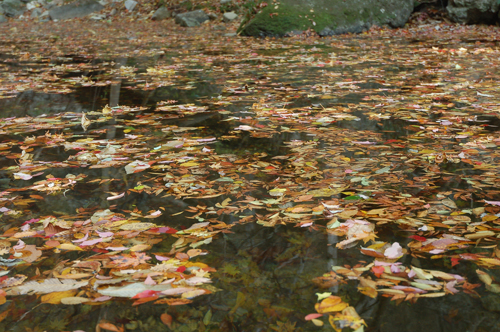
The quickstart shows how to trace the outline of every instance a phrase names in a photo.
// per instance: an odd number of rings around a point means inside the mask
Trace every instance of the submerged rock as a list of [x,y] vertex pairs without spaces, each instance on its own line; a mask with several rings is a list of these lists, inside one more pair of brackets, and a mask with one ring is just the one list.
[[493,23],[496,19],[500,7],[500,3],[496,0],[476,0],[472,1],[468,0],[450,0],[446,9],[447,9],[449,16],[454,22],[467,24],[482,23],[487,23],[485,24]]
[[187,27],[192,27],[201,25],[205,21],[209,20],[209,16],[202,10],[195,10],[197,11],[193,11],[180,14],[176,15],[175,20],[176,23],[182,26]]
[[311,0],[306,2],[299,0],[281,0],[279,5],[270,5],[266,7],[252,19],[240,27],[241,34],[251,36],[283,36],[295,31],[304,31],[310,28],[323,36],[347,33],[357,33],[367,30],[374,25],[382,26],[401,27],[408,21],[413,9],[413,0]]
[[104,7],[96,1],[92,0],[78,0],[70,4],[58,7],[53,8],[49,11],[49,15],[52,20],[61,20],[73,18],[86,16],[94,12],[101,11]]

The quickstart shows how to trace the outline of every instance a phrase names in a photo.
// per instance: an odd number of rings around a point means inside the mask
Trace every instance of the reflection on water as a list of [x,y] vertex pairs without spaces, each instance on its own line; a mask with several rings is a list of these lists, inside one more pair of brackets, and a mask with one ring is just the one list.
[[[438,192],[471,189],[470,183],[459,179],[483,174],[466,163],[442,165],[449,178],[425,179],[425,185],[406,188],[404,181],[418,181],[432,166],[423,163],[416,168],[404,160],[420,157],[422,145],[442,138],[430,135],[440,131],[423,127],[435,125],[444,103],[434,98],[443,94],[439,85],[427,89],[429,105],[412,105],[415,96],[408,86],[434,82],[436,75],[411,76],[423,65],[406,63],[403,52],[398,65],[377,63],[371,50],[358,51],[364,62],[349,50],[322,45],[305,48],[304,53],[293,53],[298,47],[290,46],[283,49],[257,51],[251,58],[239,59],[237,53],[220,50],[196,50],[185,67],[176,66],[185,59],[178,53],[146,57],[117,57],[93,60],[81,69],[69,66],[82,62],[84,58],[70,57],[53,62],[54,69],[41,88],[33,87],[33,81],[0,100],[0,117],[31,117],[69,112],[75,126],[61,130],[85,138],[122,140],[127,132],[148,135],[141,144],[145,154],[170,140],[191,137],[180,131],[166,134],[161,127],[196,128],[193,137],[218,137],[212,146],[217,155],[229,158],[261,155],[261,161],[270,163],[277,157],[293,153],[298,161],[304,154],[309,162],[317,162],[316,170],[336,181],[349,181],[355,177],[347,174],[377,167],[377,157],[392,168],[392,181],[379,183],[383,189],[395,192],[405,191],[416,197],[435,197]],[[329,327],[319,327],[304,321],[304,316],[313,312],[318,293],[331,292],[345,298],[367,322],[369,331],[500,331],[500,302],[497,294],[479,290],[480,297],[462,293],[435,299],[422,299],[413,305],[398,304],[385,297],[370,298],[359,293],[356,281],[346,280],[340,284],[325,284],[318,277],[331,271],[332,266],[352,266],[370,260],[357,250],[337,250],[338,236],[326,233],[322,223],[316,228],[293,227],[289,224],[269,227],[248,223],[237,225],[213,240],[207,256],[199,256],[197,260],[216,268],[213,279],[218,292],[198,297],[191,304],[180,306],[150,305],[131,306],[129,301],[112,301],[100,306],[86,305],[71,306],[38,304],[34,295],[14,299],[2,305],[1,309],[11,308],[17,317],[29,317],[0,326],[0,330],[25,331],[27,327],[42,326],[48,331],[87,329],[104,319],[120,324],[133,331],[165,331],[165,325],[157,318],[166,311],[174,318],[173,331],[327,331]],[[160,206],[165,214],[154,222],[178,229],[189,227],[193,221],[183,211],[190,206],[212,207],[221,202],[219,198],[202,199],[154,196],[136,189],[119,201],[109,203],[109,194],[134,190],[144,179],[144,173],[126,174],[122,168],[70,167],[71,174],[89,179],[118,179],[106,183],[82,181],[63,195],[49,195],[26,206],[30,217],[73,214],[78,209],[107,209],[148,211]],[[136,118],[126,115],[92,123],[89,133],[82,131],[78,115],[103,109],[107,106],[145,107],[134,116],[153,121],[155,125],[126,122]],[[61,146],[39,148],[34,145],[32,153],[37,163],[73,161],[78,152]],[[272,173],[246,170],[245,180],[256,183],[254,192],[264,196],[279,178]],[[11,180],[7,167],[16,165],[16,160],[3,153],[0,188],[15,189],[34,184],[37,178],[21,183]],[[197,114],[154,111],[164,101],[208,107],[208,111]],[[448,271],[452,268],[446,259],[431,260],[406,255],[402,264]],[[12,57],[2,54],[0,60],[12,63],[3,73],[5,77],[14,71],[47,70],[40,62],[12,62]],[[408,236],[397,227],[388,226],[377,233],[380,240],[408,244]],[[65,260],[83,260],[84,254],[70,253],[45,259],[40,266],[49,269]],[[486,124],[489,132],[498,131],[498,116],[463,119],[472,125]],[[452,269],[453,273],[469,276],[471,283],[478,283],[473,264],[462,264]],[[66,178],[69,169],[52,164],[44,171],[56,178]],[[319,175],[304,175],[302,163],[295,174],[305,189]],[[174,240],[170,239],[156,244],[152,251],[169,252]],[[269,131],[235,133],[235,127],[242,124]],[[228,224],[237,223],[239,215],[218,215],[219,219]],[[338,150],[344,160],[365,160],[365,166],[341,164]],[[326,107],[349,119],[327,119]],[[26,132],[0,136],[4,141],[27,136]],[[350,144],[358,137],[367,140],[367,148]],[[31,128],[29,135],[43,135],[47,129]],[[25,243],[43,245],[42,238],[28,238]],[[469,208],[477,207],[473,195],[464,203]],[[34,275],[26,266],[15,272]],[[426,66],[430,71],[440,66],[430,61]],[[332,132],[345,136],[343,145]],[[226,195],[250,195],[236,190]],[[308,144],[318,150],[316,154],[307,151]],[[339,199],[353,194],[341,193],[332,198]],[[401,78],[390,82],[384,75]],[[442,147],[452,146],[444,137]],[[155,76],[147,71],[156,65]],[[2,228],[6,232],[11,226],[3,223]],[[54,91],[64,86],[65,94]],[[294,60],[283,65],[284,58]],[[473,247],[462,252],[476,252]],[[50,128],[52,135],[59,130]],[[367,186],[367,194],[374,190]]]

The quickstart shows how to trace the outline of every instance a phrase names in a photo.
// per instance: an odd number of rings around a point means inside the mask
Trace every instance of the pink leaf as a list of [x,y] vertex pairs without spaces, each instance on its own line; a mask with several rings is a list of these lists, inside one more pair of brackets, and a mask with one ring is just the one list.
[[384,256],[390,259],[395,259],[401,257],[403,254],[402,248],[398,242],[394,242],[391,247],[387,248],[384,253]]
[[20,250],[24,248],[25,248],[26,244],[21,240],[20,239],[14,247],[13,245],[13,249],[16,250]]
[[156,285],[156,282],[151,278],[152,277],[148,275],[145,281],[144,280],[144,284],[149,285]]
[[485,202],[492,205],[500,206],[500,201],[492,201],[484,200],[484,202]]
[[323,316],[322,314],[312,313],[314,314],[307,314],[309,315],[305,316],[305,320],[309,321],[308,320],[316,319]]

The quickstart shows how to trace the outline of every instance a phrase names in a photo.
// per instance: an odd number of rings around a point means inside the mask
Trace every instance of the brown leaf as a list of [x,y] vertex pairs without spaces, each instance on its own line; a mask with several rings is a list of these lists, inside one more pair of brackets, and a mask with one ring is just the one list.
[[172,328],[171,323],[172,325],[172,316],[166,313],[163,313],[160,317],[162,322],[166,325],[171,329]]

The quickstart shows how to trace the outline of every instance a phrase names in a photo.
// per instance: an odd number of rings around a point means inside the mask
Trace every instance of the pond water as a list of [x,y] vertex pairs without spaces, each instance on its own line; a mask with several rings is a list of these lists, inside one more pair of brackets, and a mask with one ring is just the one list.
[[[496,44],[451,40],[417,40],[394,36],[355,36],[315,39],[258,40],[216,36],[200,39],[187,35],[174,38],[168,47],[155,43],[129,45],[125,40],[113,47],[71,48],[56,38],[52,47],[32,40],[20,44],[4,39],[0,48],[0,209],[1,285],[7,295],[0,307],[0,331],[74,331],[78,330],[175,331],[333,331],[328,317],[338,317],[333,326],[348,331],[354,318],[339,318],[341,310],[324,311],[315,321],[305,319],[326,292],[350,305],[365,322],[364,331],[500,331],[498,223],[500,215],[499,166],[499,104],[495,85],[500,52]],[[62,290],[43,284],[50,279],[84,283]],[[393,257],[389,250],[396,242],[404,250]],[[141,291],[124,292],[128,284]],[[180,287],[189,288],[174,294],[167,292]],[[347,225],[355,219],[360,226]]]

